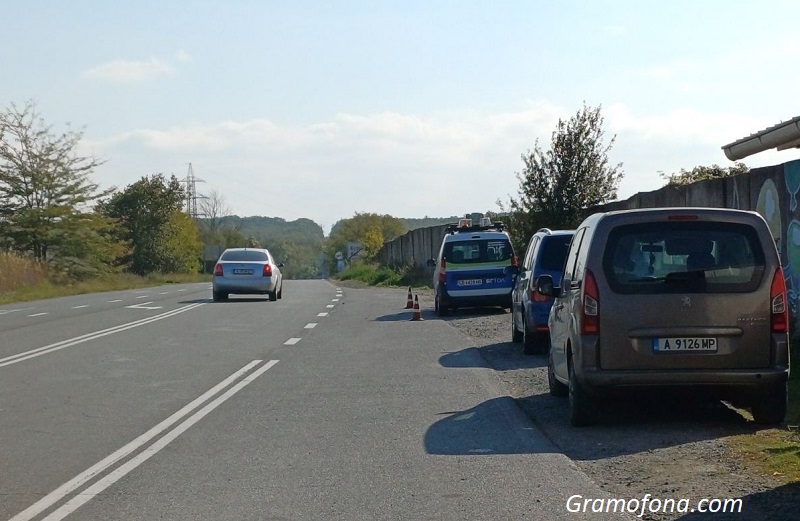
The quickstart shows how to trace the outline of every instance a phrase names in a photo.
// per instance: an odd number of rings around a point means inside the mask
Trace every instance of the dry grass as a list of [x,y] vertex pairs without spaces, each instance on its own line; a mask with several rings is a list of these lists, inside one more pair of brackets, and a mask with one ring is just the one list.
[[122,273],[70,284],[60,284],[54,282],[46,266],[30,259],[9,253],[0,253],[0,304],[38,300],[63,296],[128,289],[174,283],[184,283],[210,281],[210,275],[190,274],[155,274],[145,277]]
[[46,266],[31,259],[23,257],[10,253],[0,252],[0,295],[17,291],[22,288],[31,287],[35,287],[47,283],[49,274]]

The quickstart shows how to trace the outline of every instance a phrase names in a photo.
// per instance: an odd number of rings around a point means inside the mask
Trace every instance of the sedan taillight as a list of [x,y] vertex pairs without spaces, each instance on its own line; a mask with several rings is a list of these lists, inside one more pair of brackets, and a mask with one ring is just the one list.
[[213,271],[214,276],[223,276],[223,272],[222,265],[218,263],[217,263],[214,268],[214,273]]
[[262,276],[267,277],[271,277],[272,275],[272,268],[270,264],[269,264],[264,265]]

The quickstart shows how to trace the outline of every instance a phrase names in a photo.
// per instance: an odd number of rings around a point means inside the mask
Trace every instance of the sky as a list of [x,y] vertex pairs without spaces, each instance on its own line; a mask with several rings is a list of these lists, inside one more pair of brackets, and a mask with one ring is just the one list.
[[[335,222],[363,211],[405,218],[440,217],[495,210],[518,193],[523,154],[537,146],[546,150],[559,119],[568,120],[584,106],[601,107],[610,162],[623,164],[618,199],[662,187],[662,175],[701,165],[733,166],[720,147],[797,115],[800,86],[800,1],[562,1],[380,0],[297,1],[43,0],[28,2],[0,0],[4,20],[0,38],[0,106],[34,101],[41,117],[56,131],[83,130],[78,152],[105,161],[90,176],[102,188],[124,188],[145,176],[160,173],[186,179],[191,163],[198,195],[219,194],[231,215],[313,219],[327,232]],[[780,164],[800,157],[800,150],[761,152],[742,161],[752,168]]]

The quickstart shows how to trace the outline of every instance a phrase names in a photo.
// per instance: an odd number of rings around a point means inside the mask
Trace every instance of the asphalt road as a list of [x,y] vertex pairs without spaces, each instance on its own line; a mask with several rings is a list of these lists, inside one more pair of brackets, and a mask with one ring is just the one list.
[[327,281],[286,281],[281,301],[233,296],[230,302],[210,303],[210,284],[190,284],[71,297],[0,307],[0,520],[151,520],[312,520],[620,519],[612,515],[569,513],[565,506],[569,496],[606,497],[597,486],[543,436],[504,392],[467,337],[440,319],[413,322],[394,292],[371,289],[338,289]]

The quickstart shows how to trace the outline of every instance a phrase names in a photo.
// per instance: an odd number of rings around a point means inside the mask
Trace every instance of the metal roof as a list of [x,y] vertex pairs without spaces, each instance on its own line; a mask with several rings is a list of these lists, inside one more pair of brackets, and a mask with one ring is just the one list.
[[779,151],[794,148],[800,148],[800,115],[788,121],[783,122],[723,146],[722,148],[727,158],[733,161],[739,160],[754,154],[774,148]]

